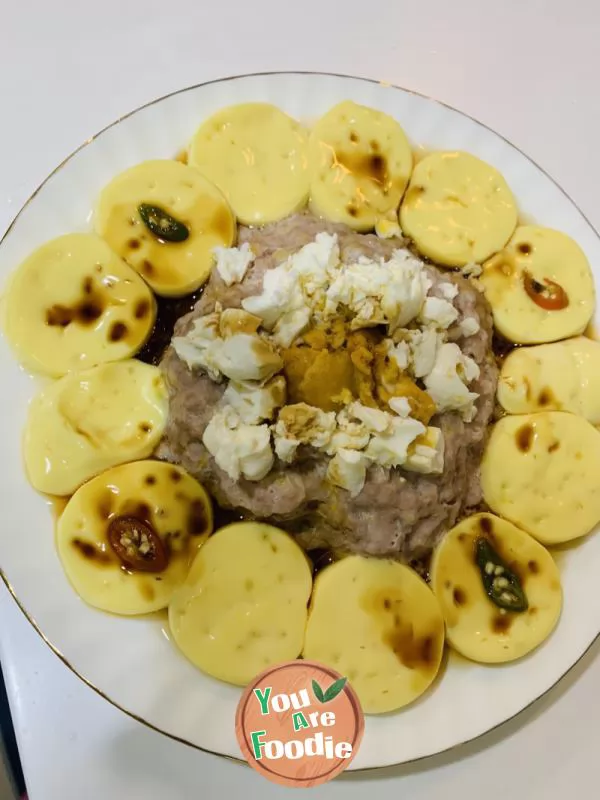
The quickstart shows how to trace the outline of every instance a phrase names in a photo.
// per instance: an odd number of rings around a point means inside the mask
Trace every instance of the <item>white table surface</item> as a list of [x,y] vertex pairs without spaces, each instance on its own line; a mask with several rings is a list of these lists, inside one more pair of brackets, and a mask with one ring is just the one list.
[[[482,120],[521,147],[561,183],[595,225],[600,228],[599,183],[600,104],[598,98],[600,7],[596,0],[369,0],[304,0],[300,3],[264,0],[243,3],[194,0],[106,0],[94,4],[72,0],[24,0],[4,4],[0,29],[0,226],[2,230],[43,177],[81,142],[120,115],[153,98],[185,86],[223,75],[278,69],[320,70],[358,74],[396,83],[440,99]],[[0,652],[31,800],[96,800],[103,797],[186,800],[194,798],[269,798],[282,796],[285,790],[272,786],[249,769],[191,750],[136,723],[86,688],[44,645],[2,586],[0,590]],[[600,644],[541,702],[502,729],[450,755],[364,777],[345,777],[313,791],[313,796],[353,798],[447,800],[552,800],[596,794],[600,729],[597,713],[600,661]]]

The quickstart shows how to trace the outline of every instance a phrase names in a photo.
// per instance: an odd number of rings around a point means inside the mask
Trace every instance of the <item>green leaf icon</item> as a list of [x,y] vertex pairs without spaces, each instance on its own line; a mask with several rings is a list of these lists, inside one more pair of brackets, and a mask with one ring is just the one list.
[[312,681],[312,686],[313,692],[315,696],[319,702],[324,703],[325,701],[323,692],[320,686],[314,678]]
[[324,693],[324,699],[325,700],[321,701],[326,703],[334,699],[343,689],[347,681],[347,677],[342,677],[334,682]]

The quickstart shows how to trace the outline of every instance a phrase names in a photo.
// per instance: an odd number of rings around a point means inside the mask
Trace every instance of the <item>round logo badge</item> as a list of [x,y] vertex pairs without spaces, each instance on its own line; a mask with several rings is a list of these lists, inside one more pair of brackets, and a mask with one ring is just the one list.
[[249,764],[266,778],[281,785],[293,787],[310,787],[325,783],[346,769],[356,754],[364,733],[364,717],[357,697],[346,678],[333,670],[315,662],[303,660],[295,660],[268,669],[255,678],[243,693],[236,715],[236,733],[241,750]]

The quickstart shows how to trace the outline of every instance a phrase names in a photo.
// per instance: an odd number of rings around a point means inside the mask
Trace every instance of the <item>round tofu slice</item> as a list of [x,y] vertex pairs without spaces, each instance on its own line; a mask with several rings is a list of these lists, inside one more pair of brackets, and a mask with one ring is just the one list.
[[101,363],[128,358],[137,352],[145,342],[154,324],[156,313],[155,301],[145,282],[96,235],[79,233],[62,236],[42,245],[22,263],[11,277],[5,300],[5,333],[19,360],[32,371],[58,376],[74,370],[85,369]]
[[482,489],[485,501],[492,510],[527,531],[542,543],[550,545],[568,541],[589,533],[600,520],[600,494],[597,490],[597,477],[600,472],[600,432],[582,417],[562,412],[542,412],[537,414],[504,417],[494,426],[482,461],[481,472]]
[[[229,247],[235,239],[236,227],[232,212],[220,190],[195,169],[173,160],[155,160],[141,163],[118,175],[101,192],[95,214],[95,229],[147,282],[157,294],[164,296],[180,296],[196,291],[208,278],[214,262],[213,248],[217,246]],[[144,208],[155,209],[145,213],[146,218],[150,217],[150,228],[144,221]],[[161,234],[161,226],[165,226],[166,234]]]
[[309,182],[306,133],[299,123],[274,106],[266,103],[246,103],[225,108],[216,113],[200,126],[190,144],[188,161],[218,186],[228,200],[236,216],[244,225],[260,225],[283,218],[304,206],[308,198]]
[[592,316],[595,306],[595,294],[594,281],[587,258],[576,242],[561,232],[537,226],[521,226],[516,230],[507,247],[484,264],[480,281],[492,309],[495,327],[506,338],[515,343],[528,344],[551,342],[582,333]]
[[403,232],[412,239],[420,252],[440,264],[453,267],[460,267],[472,262],[481,262],[503,247],[514,231],[517,223],[517,211],[516,202],[504,178],[494,167],[467,153],[459,152],[437,152],[425,157],[416,165],[400,210],[400,222]]
[[307,558],[293,539],[281,530],[262,523],[244,522],[228,526],[218,531],[197,554],[186,581],[174,595],[169,608],[169,622],[175,643],[192,663],[211,676],[236,685],[245,685],[257,674],[271,665],[298,657],[303,647],[308,605],[312,584],[311,570]]
[[411,174],[413,159],[410,144],[403,130],[396,120],[384,113],[346,100],[335,106],[317,122],[310,135],[309,154],[311,169],[310,204],[313,212],[332,221],[344,223],[359,231],[371,230],[378,221],[390,216],[394,217]]
[[[121,615],[138,615],[160,610],[168,605],[175,589],[185,580],[191,560],[212,529],[213,519],[210,501],[203,487],[181,468],[154,460],[146,460],[115,467],[94,478],[77,490],[64,509],[57,526],[57,549],[66,575],[76,591],[87,603],[102,610]],[[122,532],[136,543],[136,531],[147,534],[149,528],[159,539],[160,551],[167,559],[163,569],[153,572],[153,541],[138,540],[144,569],[131,568],[131,562],[125,563],[111,544],[111,531]],[[120,548],[129,548],[133,545],[124,538],[119,543]]]
[[38,491],[54,495],[70,495],[83,483],[104,470],[115,465],[149,457],[162,438],[168,415],[168,397],[161,371],[157,368],[135,360],[98,365],[88,370],[64,376],[41,391],[31,402],[24,435],[24,459],[29,480]]
[[[454,649],[471,660],[483,663],[500,663],[518,659],[538,647],[551,633],[557,624],[562,606],[562,592],[558,568],[548,551],[533,538],[509,522],[491,514],[484,513],[469,517],[447,533],[434,552],[431,567],[431,585],[440,603],[446,624],[447,640]],[[513,612],[498,607],[487,594],[476,558],[476,543],[481,539],[486,540],[508,568],[518,577],[527,600],[527,609],[521,612]]]
[[396,562],[358,556],[349,556],[323,570],[316,579],[310,609],[303,656],[334,668],[347,677],[356,692],[365,713],[383,713],[403,707],[416,699],[430,686],[440,667],[444,644],[444,622],[438,602],[426,583],[411,569]]
[[509,414],[521,414],[539,411],[566,411],[581,415],[594,425],[600,425],[600,343],[581,336],[559,342],[530,347],[515,348],[503,362],[498,384],[497,394],[500,404]]

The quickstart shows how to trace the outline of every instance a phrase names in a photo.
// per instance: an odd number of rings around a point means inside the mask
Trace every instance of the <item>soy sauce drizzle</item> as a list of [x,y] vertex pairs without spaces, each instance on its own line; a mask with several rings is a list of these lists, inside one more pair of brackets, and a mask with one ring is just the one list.
[[191,294],[177,298],[156,297],[157,307],[156,321],[149,339],[136,356],[139,360],[156,366],[160,361],[172,338],[175,324],[180,317],[192,311],[202,292],[202,288]]

